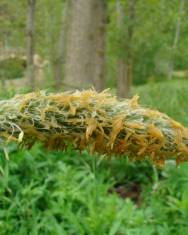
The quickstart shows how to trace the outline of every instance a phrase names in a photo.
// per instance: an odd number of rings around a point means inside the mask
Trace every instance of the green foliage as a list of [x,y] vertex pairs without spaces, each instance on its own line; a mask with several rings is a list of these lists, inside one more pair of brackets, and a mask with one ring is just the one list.
[[[133,57],[133,80],[134,84],[141,84],[145,83],[151,79],[158,81],[166,79],[169,68],[169,63],[171,59],[171,54],[179,11],[180,1],[178,0],[167,1],[163,0],[144,0],[140,1],[136,1],[135,10],[135,19],[133,23],[133,40],[131,45]],[[35,52],[50,61],[50,68],[47,73],[48,77],[46,80],[52,80],[53,74],[53,65],[60,31],[64,1],[60,0],[53,1],[47,0],[36,0],[35,25]],[[127,16],[128,7],[127,6],[127,1],[119,0],[122,4],[122,9],[125,14],[123,19],[123,23],[121,27],[117,27],[117,12],[115,0],[108,0],[108,7],[107,32],[107,48],[106,52],[107,72],[107,84],[111,87],[115,87],[117,72],[117,58],[127,58],[127,28],[129,24]],[[11,1],[1,0],[0,9],[1,14],[0,19],[2,23],[0,33],[0,48],[16,48],[18,47],[25,48],[25,42],[26,38],[25,31],[26,26],[27,2],[24,0],[19,0]],[[175,54],[174,69],[186,71],[188,60],[188,51],[187,47],[188,39],[188,8],[185,6],[181,24],[180,36]]]
[[[143,0],[141,1],[136,1],[135,17],[133,31],[132,53],[133,55],[133,82],[137,85],[146,83],[152,78],[157,81],[166,80],[169,68],[169,64],[171,59],[171,53],[175,35],[176,27],[179,11],[180,1],[176,0],[169,1],[161,0]],[[109,6],[109,20],[107,33],[108,35],[107,39],[108,77],[108,85],[114,85],[114,79],[117,75],[116,68],[117,70],[117,57],[124,58],[126,59],[127,53],[126,44],[127,46],[127,28],[129,24],[127,17],[127,1],[123,1],[119,0],[122,4],[124,15],[125,13],[123,24],[120,29],[117,26],[117,16],[116,1],[110,1]],[[188,54],[187,45],[188,37],[187,24],[188,10],[185,6],[181,24],[180,36],[175,54],[174,70],[187,70],[187,62]],[[121,46],[123,41],[124,48]]]
[[152,82],[148,84],[134,88],[132,92],[138,94],[140,97],[141,104],[143,104],[150,107],[158,110],[167,114],[171,117],[180,122],[186,126],[188,126],[188,90],[187,81],[185,80],[175,80],[173,81],[169,81],[157,83]]
[[26,61],[23,60],[18,58],[11,58],[4,60],[0,61],[0,78],[6,79],[10,79],[21,78],[24,76],[25,69],[23,68],[26,67]]
[[[0,233],[3,235],[24,234],[50,235],[59,234],[81,234],[94,235],[107,234],[111,235],[120,234],[124,235],[141,234],[151,235],[156,234],[187,234],[188,230],[188,193],[187,189],[188,185],[188,164],[182,164],[178,169],[169,162],[163,171],[159,172],[159,181],[156,177],[156,173],[148,163],[131,163],[124,159],[114,159],[110,162],[103,158],[95,155],[91,157],[87,152],[79,153],[69,149],[65,152],[47,152],[39,146],[35,146],[30,150],[18,150],[16,146],[9,146],[8,149],[10,161],[5,158],[2,151],[0,155],[0,171],[1,175],[0,182]],[[126,184],[129,182],[136,182],[141,184],[142,192],[140,205],[136,206],[130,199],[121,199],[117,194],[108,192],[111,187],[117,182]]]

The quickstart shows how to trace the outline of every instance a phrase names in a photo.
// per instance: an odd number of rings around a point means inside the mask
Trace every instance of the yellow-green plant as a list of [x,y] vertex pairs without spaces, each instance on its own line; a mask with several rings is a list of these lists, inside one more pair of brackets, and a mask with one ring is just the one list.
[[162,164],[167,159],[176,159],[177,163],[188,160],[188,129],[183,126],[166,115],[148,108],[144,108],[138,104],[138,96],[134,96],[132,99],[119,101],[107,91],[99,93],[93,90],[87,90],[80,92],[81,91],[53,94],[47,94],[43,91],[22,95],[18,95],[9,100],[0,101],[0,139],[2,142],[14,140],[30,148],[36,141],[42,142],[44,146],[50,149],[65,149],[70,142],[76,149],[82,150],[87,147],[90,151],[95,151],[109,155],[113,153],[120,155],[128,155],[130,159],[140,160],[147,157],[156,164]]

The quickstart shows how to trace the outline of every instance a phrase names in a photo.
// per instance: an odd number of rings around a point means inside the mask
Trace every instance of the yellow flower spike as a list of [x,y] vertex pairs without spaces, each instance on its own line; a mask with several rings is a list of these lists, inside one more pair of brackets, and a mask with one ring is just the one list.
[[119,101],[116,97],[111,95],[109,91],[104,91],[98,94],[94,89],[83,91],[69,92],[54,94],[48,94],[42,91],[35,92],[23,95],[18,95],[9,100],[0,101],[0,136],[0,140],[6,144],[6,141],[16,141],[27,147],[31,147],[36,141],[42,142],[45,147],[51,149],[65,149],[68,143],[73,144],[74,148],[82,151],[85,147],[92,151],[97,151],[102,154],[128,155],[130,160],[142,160],[147,156],[154,164],[162,166],[164,161],[168,159],[175,159],[177,164],[183,161],[188,161],[188,129],[166,115],[157,111],[142,107],[138,103],[138,96],[134,96],[133,98]]

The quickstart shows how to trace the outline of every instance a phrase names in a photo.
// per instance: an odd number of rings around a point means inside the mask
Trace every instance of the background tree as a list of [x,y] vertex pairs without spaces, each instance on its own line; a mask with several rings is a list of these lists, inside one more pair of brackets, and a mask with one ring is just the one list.
[[67,39],[66,41],[68,30],[68,24],[71,19],[71,6],[72,2],[68,0],[66,0],[62,8],[63,9],[62,14],[62,19],[60,32],[59,37],[57,44],[56,53],[54,61],[54,74],[55,88],[56,90],[60,90],[62,86],[63,74],[63,68],[66,50]]
[[[169,1],[161,0],[143,0],[136,2],[135,11],[136,16],[133,21],[134,31],[131,41],[132,61],[132,85],[138,85],[143,84],[149,81],[163,81],[168,78],[169,66],[172,56],[172,46],[174,42],[176,29],[180,6],[180,0],[173,0]],[[101,7],[97,7],[97,0],[95,0],[94,9],[89,12],[94,12],[90,24],[93,30],[89,29],[89,33],[92,43],[83,46],[83,51],[95,44],[95,49],[89,50],[84,60],[80,56],[76,56],[78,50],[72,46],[72,55],[70,55],[70,44],[79,38],[75,30],[72,31],[73,25],[73,19],[68,20],[66,28],[76,35],[74,39],[69,40],[71,32],[67,34],[68,43],[65,47],[64,51],[68,50],[67,57],[65,52],[62,59],[64,63],[61,63],[62,80],[69,69],[66,62],[71,61],[69,57],[75,57],[74,64],[80,61],[87,61],[88,55],[93,58],[85,67],[91,72],[85,71],[81,73],[87,78],[86,82],[82,82],[77,86],[74,80],[72,85],[82,88],[82,86],[89,86],[94,84],[103,87],[104,79],[99,79],[100,75],[94,77],[96,65],[99,65],[100,70],[104,74],[106,87],[117,88],[117,76],[121,63],[117,63],[117,60],[123,60],[127,63],[127,55],[128,51],[125,42],[128,42],[128,28],[129,24],[128,15],[128,0],[124,1],[120,0],[123,16],[122,26],[117,29],[117,9],[116,0],[104,1],[98,1]],[[65,15],[73,12],[73,6],[68,10],[64,9],[66,5],[63,0],[37,0],[35,6],[35,25],[34,29],[35,39],[35,53],[40,55],[41,58],[49,61],[48,65],[44,67],[45,80],[42,86],[51,87],[54,82],[54,75],[57,59],[57,51],[60,52],[57,48],[59,43],[62,26],[62,13],[64,10]],[[28,1],[22,0],[9,1],[0,0],[0,18],[1,22],[0,33],[0,53],[8,49],[25,49],[26,39],[25,29],[26,27],[27,5]],[[176,78],[175,72],[181,71],[186,76],[188,60],[188,50],[187,46],[188,36],[187,32],[188,24],[188,9],[185,1],[181,23],[181,41],[179,36],[173,64],[174,69],[173,76]],[[103,48],[105,43],[106,50],[96,50],[97,46],[96,39],[93,37],[98,34],[95,26],[100,24],[95,22],[100,19],[100,8],[104,12],[103,17],[106,21],[101,21],[103,26],[100,32],[104,32],[104,37],[101,36],[97,37]],[[98,55],[103,55],[97,59],[102,62],[105,66],[100,66],[101,63],[94,60],[97,56],[94,56],[91,51],[98,51]],[[94,0],[89,0],[84,7],[91,4]],[[74,66],[71,73],[80,74],[72,71],[78,71]],[[81,23],[80,21],[76,30],[79,31]],[[71,85],[66,77],[64,81]],[[13,67],[8,71],[14,71]],[[84,8],[84,14],[87,9]],[[2,71],[2,63],[0,68]],[[87,42],[91,41],[88,38]],[[8,78],[4,77],[5,81]]]
[[33,61],[34,51],[34,22],[35,4],[35,0],[28,0],[28,5],[27,22],[27,27],[26,31],[27,35],[27,51],[26,49],[27,56],[27,74],[30,84],[32,90],[34,90],[35,86],[35,82],[34,65]]
[[175,53],[176,55],[177,45],[179,40],[181,27],[182,22],[182,18],[184,11],[185,4],[185,0],[180,0],[180,2],[179,13],[178,13],[176,25],[175,32],[174,40],[171,52],[170,64],[169,68],[168,79],[170,80],[172,79],[172,75],[174,67]]
[[[118,96],[122,97],[124,96],[128,96],[129,91],[129,87],[127,73],[127,65],[125,59],[125,55],[124,57],[125,50],[124,46],[125,42],[124,43],[125,38],[124,38],[122,43],[122,38],[121,41],[121,49],[124,49],[121,51],[119,51],[117,61],[117,92]],[[123,26],[124,28],[124,23],[123,25],[125,15],[124,12],[122,5],[120,0],[116,0],[116,5],[117,23],[117,28],[120,34]]]
[[[119,53],[117,60],[117,93],[119,97],[128,97],[130,92],[130,88],[132,84],[132,78],[133,74],[132,69],[133,64],[132,55],[132,45],[133,29],[134,25],[135,7],[135,0],[128,0],[127,3],[127,15],[126,26],[123,24],[126,17],[125,9],[124,9],[120,0],[116,0],[117,22],[117,27],[119,31],[119,35],[123,38],[120,38],[120,46],[119,50],[121,50]],[[123,32],[125,33],[121,33],[121,31]]]
[[95,86],[99,90],[104,87],[104,79],[105,49],[105,26],[106,22],[105,18],[106,12],[106,5],[104,0],[78,0],[72,2],[72,15],[68,37],[67,42],[67,48],[65,68],[65,76],[64,81],[67,89],[73,86],[78,87],[90,87],[91,85]]
[[99,1],[101,0],[97,0],[93,6],[93,20],[95,17],[94,25],[94,30],[93,37],[94,35],[93,53],[94,69],[93,80],[92,82],[96,90],[100,91],[104,89],[105,87],[105,80],[106,74],[105,76],[106,68],[106,34],[107,14],[107,5],[105,0]]

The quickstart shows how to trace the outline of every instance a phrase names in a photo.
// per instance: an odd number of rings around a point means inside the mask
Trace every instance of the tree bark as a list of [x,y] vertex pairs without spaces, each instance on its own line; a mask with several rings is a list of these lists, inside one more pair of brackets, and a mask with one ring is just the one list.
[[66,55],[65,70],[65,74],[64,83],[66,84],[65,89],[69,89],[75,86],[75,88],[87,88],[93,86],[98,90],[103,89],[104,85],[104,78],[105,56],[105,29],[106,21],[105,17],[106,11],[106,5],[104,0],[74,0],[72,7],[72,18],[70,26],[70,30],[68,36],[67,51]]
[[61,29],[57,46],[56,54],[54,62],[54,75],[55,87],[56,91],[61,90],[62,86],[63,76],[63,71],[64,61],[66,50],[66,40],[68,27],[68,23],[70,20],[71,12],[71,4],[72,4],[71,0],[66,0],[63,9],[62,16]]
[[130,88],[132,84],[133,80],[133,66],[132,49],[132,43],[134,28],[135,10],[135,6],[136,0],[128,0],[128,38],[127,51],[127,55],[128,73],[128,87]]
[[105,87],[105,70],[106,60],[105,56],[106,40],[106,27],[107,9],[107,5],[104,0],[95,0],[95,5],[92,7],[94,8],[93,13],[93,19],[95,19],[95,34],[94,32],[95,39],[95,43],[93,44],[94,48],[94,55],[95,67],[93,77],[93,84],[96,90],[98,91],[102,91]]
[[[117,65],[117,95],[120,97],[127,97],[129,93],[128,79],[127,74],[127,66],[125,57],[121,56],[120,57],[118,52]],[[123,23],[124,15],[120,0],[116,0],[116,6],[117,22],[117,26],[118,32],[119,34],[123,27]],[[120,50],[124,49],[124,44],[123,44],[121,45],[120,46]]]
[[26,30],[27,38],[27,76],[32,90],[36,89],[35,88],[35,82],[34,65],[33,61],[34,51],[34,22],[35,4],[35,0],[28,0],[28,4],[27,21],[27,26]]
[[[135,14],[135,0],[128,0],[128,15],[127,36],[127,40],[122,41],[120,48],[121,50],[125,50],[124,56],[118,56],[117,61],[117,95],[120,97],[125,98],[129,97],[130,92],[130,88],[132,84],[132,70],[133,66],[132,55],[132,46],[133,30]],[[123,31],[122,28],[124,27],[123,20],[125,15],[120,0],[117,0],[116,3],[117,23],[117,27],[119,31]]]
[[172,78],[172,76],[174,68],[175,55],[176,53],[178,42],[179,40],[181,27],[182,21],[183,11],[184,13],[185,0],[180,0],[180,3],[179,12],[176,24],[175,35],[173,44],[171,52],[171,59],[169,68],[168,79],[171,80]]
[[117,62],[118,66],[117,73],[117,93],[118,97],[123,98],[127,98],[129,96],[130,88],[129,84],[128,83],[128,70],[126,62],[122,58],[118,58]]

